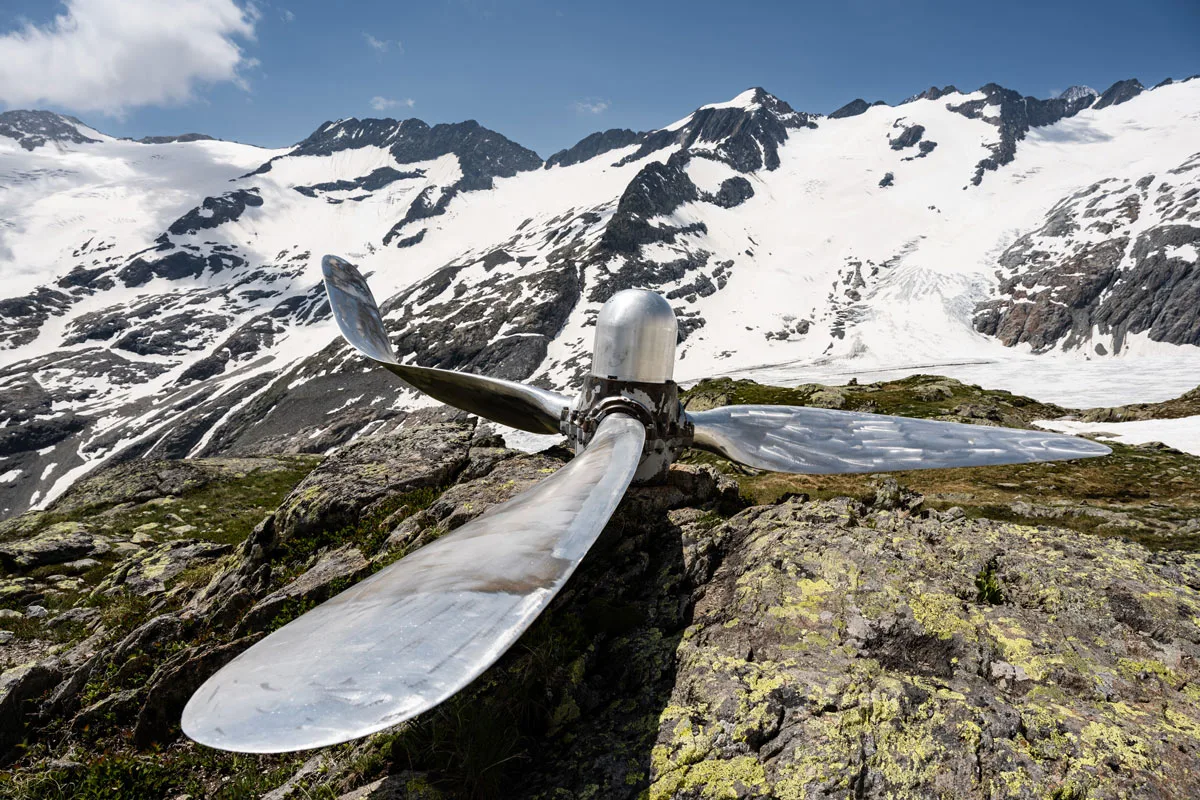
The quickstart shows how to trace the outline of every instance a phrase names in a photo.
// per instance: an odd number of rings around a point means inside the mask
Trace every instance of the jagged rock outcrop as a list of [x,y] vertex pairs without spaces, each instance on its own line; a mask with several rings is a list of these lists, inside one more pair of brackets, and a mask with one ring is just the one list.
[[[1016,155],[1017,143],[1023,139],[1030,128],[1049,125],[1074,115],[1093,104],[1095,96],[1087,93],[1044,99],[1025,96],[994,83],[989,83],[978,90],[985,94],[985,99],[968,101],[958,104],[948,104],[948,108],[970,118],[979,118],[998,126],[1000,134],[999,142],[988,146],[993,155],[979,162],[971,182],[979,186],[985,171],[994,171],[1012,162]],[[998,116],[984,116],[984,110],[998,105]]]
[[[450,153],[457,156],[463,176],[456,187],[464,191],[492,188],[493,177],[511,177],[518,172],[540,168],[543,162],[535,153],[480,125],[475,120],[431,126],[416,118],[398,121],[393,119],[350,119],[326,122],[289,152],[286,157],[331,154],[338,151],[373,146],[387,148],[399,165],[433,160]],[[257,172],[262,173],[271,170],[272,161],[267,161]]]
[[[279,473],[214,466],[193,489],[168,463],[140,473],[127,466],[98,473],[86,490],[63,496],[56,520],[74,510],[101,521],[115,537],[138,522],[138,555],[102,554],[82,586],[59,590],[44,621],[9,612],[0,616],[0,628],[18,626],[19,637],[0,644],[0,667],[12,666],[7,650],[16,646],[28,663],[0,674],[0,748],[10,768],[0,780],[0,796],[51,797],[103,778],[129,796],[203,795],[225,784],[256,797],[453,798],[470,796],[715,798],[1067,796],[1185,798],[1200,790],[1200,721],[1192,685],[1200,676],[1200,556],[1182,551],[1151,552],[1127,540],[969,517],[960,507],[926,509],[923,496],[889,480],[868,491],[821,501],[787,493],[778,502],[748,507],[735,482],[708,466],[676,465],[666,486],[631,489],[595,548],[544,616],[500,662],[463,693],[418,719],[349,746],[290,756],[239,757],[203,750],[179,736],[177,715],[196,686],[257,639],[333,593],[538,481],[570,457],[560,449],[532,455],[509,452],[465,422],[436,424],[348,446],[297,483],[228,556],[166,574],[151,607],[116,577],[163,548],[180,549],[161,524],[140,521],[188,509],[189,537],[220,537],[212,497],[232,507],[260,492],[255,482]],[[12,609],[10,584],[23,578],[2,577],[0,605]],[[19,530],[35,531],[52,517],[25,516]]]
[[858,98],[844,105],[828,115],[828,119],[840,119],[852,117],[860,115],[864,113],[870,108],[879,105],[884,105],[883,101],[877,101],[874,103],[867,103],[864,99]]
[[1144,87],[1137,79],[1133,78],[1116,82],[1096,99],[1093,108],[1100,109],[1113,105],[1117,105],[1126,102],[1144,91]]
[[896,150],[901,150],[916,145],[921,141],[925,131],[924,126],[918,124],[904,127],[900,134],[891,140],[890,145],[891,149]]
[[940,88],[932,86],[921,92],[906,99],[902,104],[911,102],[922,99],[937,100],[947,95],[958,93],[958,89],[953,85],[949,85]]
[[149,144],[186,143],[200,141],[215,141],[215,138],[209,135],[200,133],[187,133],[178,135],[161,135],[145,136],[136,140],[138,143]]
[[218,197],[207,197],[200,205],[177,220],[167,229],[170,234],[176,236],[194,234],[202,230],[215,228],[238,219],[248,207],[257,208],[263,206],[263,201],[256,189],[244,190],[240,189],[228,192]]
[[1164,175],[1098,182],[1063,199],[1049,211],[1044,226],[1017,239],[998,259],[999,297],[976,307],[975,327],[1011,346],[1027,342],[1036,353],[1057,347],[1068,350],[1089,346],[1096,354],[1121,353],[1128,335],[1143,334],[1153,341],[1200,345],[1200,271],[1196,268],[1200,247],[1200,158],[1198,154]]
[[552,154],[545,162],[546,170],[555,166],[568,166],[588,160],[598,155],[637,143],[645,134],[626,129],[612,129],[591,134],[571,147]]
[[733,103],[703,107],[692,114],[684,125],[676,128],[653,131],[643,135],[641,147],[618,163],[637,161],[665,147],[677,146],[724,162],[740,172],[749,172],[764,168],[772,171],[779,166],[778,147],[787,139],[789,130],[816,127],[816,115],[795,111],[788,103],[757,87],[740,95]]
[[0,135],[16,140],[24,149],[32,151],[51,142],[63,142],[77,144],[93,143],[99,140],[84,135],[79,128],[85,125],[75,117],[47,111],[33,110],[13,110],[0,113]]

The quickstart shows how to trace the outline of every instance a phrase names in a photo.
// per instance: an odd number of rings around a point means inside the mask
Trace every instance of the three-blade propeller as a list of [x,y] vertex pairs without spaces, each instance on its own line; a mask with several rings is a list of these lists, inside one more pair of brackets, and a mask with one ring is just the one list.
[[[510,647],[558,593],[598,537],[646,458],[674,452],[684,430],[687,443],[759,469],[801,473],[850,473],[1017,463],[1101,456],[1111,451],[1103,445],[1070,436],[823,409],[780,406],[734,406],[693,413],[638,404],[654,387],[599,373],[592,389],[576,399],[510,381],[398,363],[376,303],[359,270],[341,259],[326,255],[322,265],[333,312],[343,335],[355,348],[419,390],[443,402],[504,425],[539,433],[567,432],[580,454],[555,474],[462,527],[407,556],[267,636],[212,676],[193,696],[183,712],[183,731],[199,742],[226,750],[261,753],[300,750],[347,741],[397,724],[435,706],[469,684]],[[643,336],[628,330],[611,340],[661,348],[662,318]],[[606,364],[637,363],[637,353],[608,352]],[[672,429],[672,436],[657,441],[645,425],[656,431]],[[640,363],[661,363],[661,353]]]

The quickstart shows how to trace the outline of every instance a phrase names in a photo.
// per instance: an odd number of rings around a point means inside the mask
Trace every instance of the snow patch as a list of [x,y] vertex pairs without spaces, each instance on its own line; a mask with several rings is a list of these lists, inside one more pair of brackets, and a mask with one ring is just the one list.
[[1069,420],[1048,420],[1034,421],[1035,425],[1049,430],[1077,435],[1085,432],[1101,438],[1126,444],[1134,445],[1157,441],[1179,450],[1195,455],[1200,456],[1200,415],[1174,419],[1150,420],[1113,423],[1085,422]]

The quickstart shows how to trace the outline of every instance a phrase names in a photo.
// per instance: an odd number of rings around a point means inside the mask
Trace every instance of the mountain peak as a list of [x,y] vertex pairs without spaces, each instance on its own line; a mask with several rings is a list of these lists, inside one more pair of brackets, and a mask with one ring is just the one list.
[[84,133],[97,133],[75,117],[45,110],[14,110],[0,113],[0,136],[15,139],[24,149],[32,151],[50,141],[65,142],[77,144],[94,143],[100,141]]
[[701,106],[698,110],[736,108],[750,111],[762,106],[769,104],[773,101],[779,103],[778,99],[761,87],[751,87],[728,101]]
[[1098,97],[1099,93],[1095,90],[1085,85],[1072,85],[1062,92],[1058,94],[1057,98],[1068,102],[1072,102],[1087,97]]
[[1137,78],[1130,78],[1115,83],[1102,93],[1095,102],[1093,108],[1097,110],[1110,106],[1124,103],[1140,94],[1144,91],[1144,87]]

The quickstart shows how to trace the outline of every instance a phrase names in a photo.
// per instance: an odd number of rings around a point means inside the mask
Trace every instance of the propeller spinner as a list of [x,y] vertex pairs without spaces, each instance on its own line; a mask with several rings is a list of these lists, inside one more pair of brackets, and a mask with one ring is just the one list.
[[357,268],[338,257],[325,256],[322,267],[333,312],[343,335],[353,346],[415,388],[445,403],[499,423],[536,433],[565,433],[578,455],[549,478],[361,582],[264,638],[221,669],[197,690],[183,711],[182,728],[194,740],[224,750],[261,753],[294,751],[340,743],[387,728],[430,709],[469,684],[516,642],[564,585],[601,532],[630,484],[664,481],[670,464],[687,447],[701,448],[752,467],[783,472],[828,474],[1023,463],[1099,456],[1111,452],[1105,445],[1065,435],[804,407],[734,406],[689,414],[681,406],[673,376],[677,323],[671,307],[659,294],[640,290],[619,291],[603,306],[598,317],[592,368],[577,398],[495,378],[403,364],[396,359],[374,298]]

